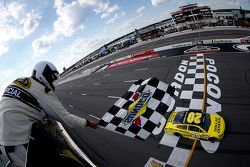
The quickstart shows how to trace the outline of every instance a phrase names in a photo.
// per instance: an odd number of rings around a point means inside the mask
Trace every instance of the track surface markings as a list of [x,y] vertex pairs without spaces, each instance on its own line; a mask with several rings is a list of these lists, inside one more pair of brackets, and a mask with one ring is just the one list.
[[74,106],[70,105],[69,106],[69,107],[74,108]]
[[112,76],[111,75],[111,74],[105,74],[104,77]]
[[129,80],[127,81],[122,81],[128,83],[133,83],[137,81],[138,80]]
[[98,120],[102,120],[100,118],[91,114],[88,115]]
[[117,99],[121,98],[120,97],[116,96],[108,96],[108,98]]
[[[204,85],[203,83],[204,87],[202,103],[202,110],[203,114],[205,111],[206,95],[206,68],[205,55],[203,54],[201,54],[203,57],[204,73],[203,71]],[[197,144],[197,140],[196,139],[193,143],[192,147],[190,151],[190,153],[187,160],[185,164],[185,167],[187,167],[192,157],[194,151]]]
[[147,68],[143,68],[139,69],[135,69],[134,71],[144,71],[149,69]]

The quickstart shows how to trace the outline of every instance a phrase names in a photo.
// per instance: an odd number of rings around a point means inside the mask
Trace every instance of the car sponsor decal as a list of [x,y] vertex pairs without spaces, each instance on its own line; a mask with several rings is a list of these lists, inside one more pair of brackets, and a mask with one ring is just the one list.
[[186,114],[184,118],[183,123],[193,124],[197,124],[198,125],[202,123],[201,118],[202,120],[202,113],[200,112],[186,112]]
[[221,118],[215,118],[215,122],[214,131],[218,133],[220,133],[221,122]]
[[139,94],[137,91],[133,96],[134,103],[132,103],[129,107],[127,115],[125,117],[122,122],[124,125],[131,124],[132,122],[136,124],[137,126],[141,126],[141,123],[140,116],[146,112],[147,104],[147,103],[150,98],[152,94],[152,91],[151,93],[149,89],[148,91],[142,93],[138,99]]

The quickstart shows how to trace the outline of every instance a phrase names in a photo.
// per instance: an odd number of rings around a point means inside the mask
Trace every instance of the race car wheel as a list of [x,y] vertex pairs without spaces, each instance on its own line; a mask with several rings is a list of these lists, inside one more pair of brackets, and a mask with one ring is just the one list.
[[181,137],[181,134],[176,132],[173,134],[178,137]]
[[208,140],[213,143],[218,140],[217,139],[216,137],[215,137],[210,137]]

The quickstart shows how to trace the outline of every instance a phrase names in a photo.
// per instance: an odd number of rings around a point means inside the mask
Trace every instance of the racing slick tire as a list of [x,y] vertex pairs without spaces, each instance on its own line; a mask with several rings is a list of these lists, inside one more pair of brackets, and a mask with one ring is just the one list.
[[207,140],[210,141],[212,143],[213,143],[218,140],[216,137],[211,137]]

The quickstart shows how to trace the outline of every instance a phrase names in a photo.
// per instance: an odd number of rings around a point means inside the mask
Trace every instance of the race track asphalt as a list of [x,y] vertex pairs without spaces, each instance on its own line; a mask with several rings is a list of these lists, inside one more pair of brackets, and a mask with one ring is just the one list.
[[[218,150],[212,154],[206,152],[198,141],[192,152],[191,158],[189,162],[189,166],[243,166],[250,166],[250,162],[249,158],[250,154],[250,130],[249,126],[250,118],[250,52],[232,52],[222,53],[212,53],[204,55],[208,69],[207,74],[212,73],[216,76],[211,80],[215,83],[210,83],[208,78],[206,83],[216,87],[207,92],[207,97],[216,102],[221,108],[221,113],[226,122],[226,130],[225,135],[219,146]],[[190,57],[196,55],[178,55],[170,57],[164,57],[145,61],[133,64],[105,70],[97,73],[62,84],[56,87],[56,93],[63,104],[70,112],[86,119],[98,121],[95,117],[101,118],[117,99],[125,93],[132,84],[133,80],[144,79],[154,77],[169,84],[175,82],[175,75],[179,72],[178,68],[183,60],[190,60]],[[66,127],[69,131],[70,135],[74,138],[76,142],[98,166],[105,167],[123,167],[131,166],[140,167],[145,165],[151,156],[152,157],[163,162],[167,162],[173,151],[172,147],[159,144],[164,132],[157,136],[150,136],[146,141],[141,141],[113,133],[101,128],[94,130],[89,128],[81,129],[71,129]],[[193,144],[193,140],[179,140],[180,147],[190,149]],[[158,47],[164,45],[157,42],[153,44]],[[134,48],[133,52],[139,51]],[[247,36],[246,32],[242,32]],[[218,78],[217,83],[215,78]]]

